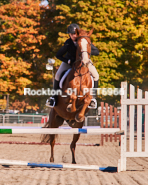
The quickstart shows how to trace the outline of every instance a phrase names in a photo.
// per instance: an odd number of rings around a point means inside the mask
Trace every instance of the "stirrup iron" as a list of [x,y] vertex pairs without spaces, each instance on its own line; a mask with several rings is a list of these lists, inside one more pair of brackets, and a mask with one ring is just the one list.
[[44,104],[48,107],[53,108],[55,105],[55,98],[51,97],[50,96],[50,100],[53,100],[53,105],[50,105],[50,103],[48,99],[46,100],[46,104]]
[[93,107],[89,105],[88,108],[91,109],[96,109],[97,107],[97,100],[93,98],[93,99],[90,100],[93,101],[95,104],[95,106]]

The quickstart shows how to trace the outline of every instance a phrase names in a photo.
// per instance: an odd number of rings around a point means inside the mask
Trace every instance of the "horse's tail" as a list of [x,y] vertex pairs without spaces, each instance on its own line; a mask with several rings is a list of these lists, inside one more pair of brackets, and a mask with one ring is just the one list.
[[[40,138],[41,139],[41,143],[50,143],[51,137],[50,136],[52,135],[46,134],[42,134]],[[41,128],[51,128],[50,123],[49,125],[49,121]]]
[[[54,109],[53,108],[50,112],[48,122],[41,128],[58,128],[58,126],[62,125],[62,124],[64,120],[64,119],[59,116],[56,116]],[[42,143],[50,143],[50,141],[52,141],[55,137],[56,139],[58,135],[56,134],[48,135],[50,134],[42,134],[40,138]]]

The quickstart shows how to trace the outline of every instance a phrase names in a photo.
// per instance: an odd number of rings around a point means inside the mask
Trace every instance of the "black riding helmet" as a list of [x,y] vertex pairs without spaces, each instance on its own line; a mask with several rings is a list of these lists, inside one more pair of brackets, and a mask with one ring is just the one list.
[[80,29],[78,25],[75,23],[73,23],[69,25],[67,31],[68,35],[69,33],[74,34],[75,32],[76,27],[78,29]]

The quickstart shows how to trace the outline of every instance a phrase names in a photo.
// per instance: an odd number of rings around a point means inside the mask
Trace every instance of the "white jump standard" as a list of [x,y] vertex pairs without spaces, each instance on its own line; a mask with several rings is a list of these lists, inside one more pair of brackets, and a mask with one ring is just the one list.
[[[120,158],[118,162],[118,172],[122,171],[126,171],[126,167],[127,157],[148,157],[148,91],[145,91],[145,98],[142,97],[142,91],[141,89],[137,89],[137,98],[135,98],[135,88],[134,86],[130,84],[130,98],[127,98],[127,82],[122,82],[120,87],[124,89],[124,94],[125,95],[121,96],[121,129],[124,130],[124,134],[126,135],[121,136],[121,149]],[[137,149],[135,152],[134,147],[135,141],[134,143],[135,132],[134,134],[135,131],[134,126],[135,128],[135,106],[137,106]],[[145,117],[144,132],[142,130],[142,105],[144,105],[145,111]],[[127,105],[129,105],[129,132],[128,134],[127,115]],[[145,139],[144,137],[145,143],[145,147],[143,151],[142,148],[142,136],[143,132],[145,135]],[[129,149],[127,149],[127,139],[129,135]]]

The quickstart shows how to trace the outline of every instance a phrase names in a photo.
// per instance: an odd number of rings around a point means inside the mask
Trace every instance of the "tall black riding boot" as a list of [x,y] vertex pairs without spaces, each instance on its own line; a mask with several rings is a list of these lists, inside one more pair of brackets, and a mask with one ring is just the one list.
[[[97,103],[96,99],[97,93],[97,89],[95,89],[93,93],[93,99],[92,99],[90,104],[89,104],[88,108],[94,109],[97,108]],[[94,88],[98,88],[98,81],[94,81]]]
[[98,88],[98,81],[94,81],[94,88]]
[[[57,95],[53,95],[55,96],[50,97],[50,99],[47,99],[46,104],[46,106],[51,107],[51,108],[55,106],[56,106],[57,102]],[[54,79],[54,83],[53,88],[54,90],[58,90],[59,88],[59,81],[58,81]]]

